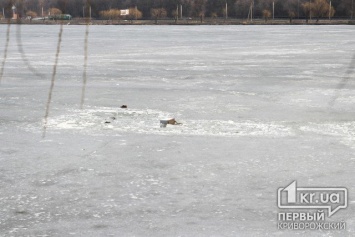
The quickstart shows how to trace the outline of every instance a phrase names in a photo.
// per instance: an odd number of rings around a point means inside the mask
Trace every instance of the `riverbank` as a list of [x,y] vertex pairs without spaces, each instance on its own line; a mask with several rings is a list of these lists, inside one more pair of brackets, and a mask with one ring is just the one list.
[[1,19],[0,24],[9,24],[7,23],[16,24],[43,24],[47,25],[54,24],[85,25],[87,24],[98,25],[355,25],[355,20],[345,19],[322,19],[318,21],[315,19],[308,20],[302,19],[294,19],[292,20],[283,18],[279,19],[272,19],[265,21],[265,19],[255,19],[251,20],[241,19],[224,19],[206,18],[202,20],[194,18],[185,18],[177,20],[171,19],[153,20],[125,20],[121,19],[117,20],[102,20],[79,18],[75,18],[67,21],[43,20],[23,20],[21,21],[9,19]]

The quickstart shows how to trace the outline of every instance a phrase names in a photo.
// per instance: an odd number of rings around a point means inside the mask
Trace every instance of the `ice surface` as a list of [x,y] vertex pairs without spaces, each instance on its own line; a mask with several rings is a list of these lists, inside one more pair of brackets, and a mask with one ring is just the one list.
[[[55,55],[59,26],[22,26],[11,27],[10,43],[4,74],[0,87],[0,236],[305,236],[355,236],[354,194],[355,143],[354,66],[351,61],[354,54],[355,32],[352,26],[90,26],[88,53],[88,83],[84,108],[80,110],[80,103],[83,71],[85,26],[64,26],[62,44],[50,111],[46,138],[41,139],[43,122]],[[348,229],[341,231],[286,231],[277,229],[277,214],[276,195],[278,187],[283,187],[295,179],[300,186],[347,187],[350,194],[348,208],[336,213],[331,221],[345,221]],[[38,75],[28,68],[17,48],[16,27],[21,27],[23,48],[31,67],[44,76]],[[174,118],[183,124],[160,128],[159,120],[166,117]],[[6,26],[0,26],[0,45],[5,45]],[[4,48],[0,46],[0,61],[3,56]],[[120,105],[127,105],[128,109],[121,109]]]

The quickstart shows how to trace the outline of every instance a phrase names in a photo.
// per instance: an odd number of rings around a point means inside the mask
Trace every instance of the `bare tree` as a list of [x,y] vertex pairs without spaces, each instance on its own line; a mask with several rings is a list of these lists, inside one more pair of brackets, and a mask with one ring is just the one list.
[[129,13],[128,18],[130,19],[131,23],[133,23],[133,19],[138,20],[136,19],[141,19],[143,15],[141,11],[139,11],[136,7],[134,8],[129,8]]
[[264,9],[262,12],[264,20],[265,20],[266,23],[271,16],[272,15],[270,10]]
[[339,1],[339,3],[338,5],[336,0],[335,2],[333,1],[332,3],[338,14],[342,16],[347,16],[351,18],[349,19],[353,19],[354,13],[354,0],[343,0]]
[[330,16],[330,17],[334,16],[335,12],[335,9],[332,7],[330,5],[326,0],[313,0],[315,1],[311,3],[311,9],[312,15],[314,15],[316,17],[317,21],[318,22],[321,17],[323,17]]
[[287,12],[289,17],[290,17],[290,13],[293,12],[295,15],[291,17],[293,18],[296,17],[297,14],[297,17],[299,17],[300,0],[287,0],[283,2],[283,9]]
[[335,13],[335,9],[332,7],[330,5],[326,0],[315,0],[312,2],[307,2],[302,5],[305,12],[306,16],[312,16],[316,17],[317,21],[318,22],[321,17],[325,17],[328,16],[332,17]]
[[296,15],[294,11],[289,11],[288,14],[290,20],[290,24],[292,24],[292,21],[293,19]]
[[173,10],[172,13],[171,13],[174,18],[175,22],[176,23],[177,23],[178,17],[178,13],[179,15],[178,10]]
[[152,9],[151,10],[151,14],[152,18],[156,19],[155,20],[155,24],[159,23],[158,22],[158,19],[161,18],[163,18],[167,16],[167,11],[163,8],[154,8]]
[[242,18],[246,18],[248,15],[249,9],[250,11],[251,0],[236,0],[235,4],[234,4],[236,15],[237,17]]
[[304,13],[306,17],[306,21],[308,24],[308,21],[311,17],[311,4],[310,2],[306,2],[302,4],[302,6]]
[[202,24],[203,20],[203,19],[206,13],[206,4],[207,0],[195,0],[193,3],[193,15],[199,17],[201,21]]
[[26,14],[26,16],[30,17],[30,19],[34,18],[38,16],[36,12],[32,11],[27,11]]
[[118,19],[120,16],[120,10],[116,9],[109,9],[111,10],[100,11],[100,13],[99,13],[101,17],[101,18],[105,19],[110,20]]
[[52,15],[58,15],[62,14],[62,11],[60,9],[56,8],[50,8],[49,10],[49,14]]
[[215,12],[213,12],[209,15],[214,19],[216,19],[218,16],[219,15]]

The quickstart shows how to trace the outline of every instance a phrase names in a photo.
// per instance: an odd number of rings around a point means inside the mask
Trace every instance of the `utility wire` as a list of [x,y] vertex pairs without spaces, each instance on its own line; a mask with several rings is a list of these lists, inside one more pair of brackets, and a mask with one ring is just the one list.
[[89,27],[89,22],[87,22],[86,27],[85,37],[84,46],[84,61],[83,76],[83,80],[82,91],[81,98],[80,109],[83,109],[83,104],[84,104],[86,88],[87,80],[87,69],[88,51],[88,45]]
[[351,78],[351,74],[355,71],[355,54],[354,54],[346,72],[345,71],[345,75],[343,78],[340,82],[335,89],[335,94],[331,100],[330,101],[328,105],[330,106],[328,107],[333,107],[336,101],[339,97],[342,89],[346,86]]
[[9,19],[6,33],[6,41],[5,45],[3,61],[2,62],[0,72],[0,85],[2,80],[3,76],[5,67],[5,65],[6,62],[8,49],[10,37],[10,32],[11,26],[10,21]]
[[61,24],[60,27],[60,29],[58,37],[57,49],[55,57],[55,62],[53,66],[53,70],[52,75],[50,88],[47,101],[45,114],[44,119],[43,129],[42,138],[45,138],[46,134],[48,119],[52,97],[53,90],[55,82],[56,76],[57,68],[59,57],[61,46],[62,37],[63,29],[63,24]]
[[21,57],[23,61],[26,65],[29,70],[30,71],[35,75],[38,77],[43,78],[44,78],[44,75],[38,72],[31,64],[27,57],[25,52],[24,51],[22,44],[21,31],[21,25],[20,21],[17,25],[16,35],[17,43],[18,50],[21,55]]

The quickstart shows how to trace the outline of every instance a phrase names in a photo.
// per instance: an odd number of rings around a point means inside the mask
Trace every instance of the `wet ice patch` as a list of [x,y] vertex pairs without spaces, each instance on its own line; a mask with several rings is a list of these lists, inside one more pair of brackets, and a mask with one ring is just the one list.
[[93,108],[82,110],[71,110],[66,114],[55,117],[49,119],[48,124],[48,129],[57,130],[65,129],[70,130],[82,130],[88,133],[96,134],[99,133],[105,133],[105,131],[130,132],[136,133],[157,134],[196,135],[221,136],[288,136],[293,135],[292,129],[284,124],[273,122],[252,121],[210,120],[204,120],[182,119],[176,118],[178,122],[183,123],[180,125],[169,125],[165,128],[160,128],[160,118],[174,118],[172,114],[162,111],[147,109],[143,110],[127,109],[116,109],[104,107],[99,108]]

